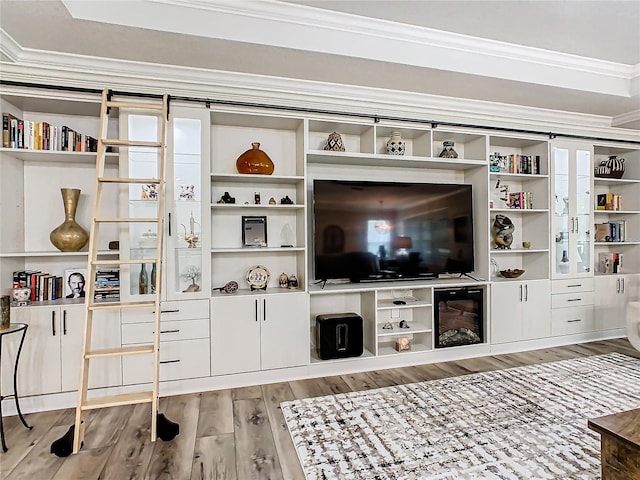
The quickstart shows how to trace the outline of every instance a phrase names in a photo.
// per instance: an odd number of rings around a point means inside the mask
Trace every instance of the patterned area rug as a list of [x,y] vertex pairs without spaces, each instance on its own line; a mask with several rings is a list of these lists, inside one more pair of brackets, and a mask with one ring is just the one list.
[[607,354],[365,391],[292,401],[282,403],[282,410],[307,479],[383,480],[452,479],[592,480],[600,478],[600,436],[587,428],[587,419],[640,407],[640,360],[620,354]]

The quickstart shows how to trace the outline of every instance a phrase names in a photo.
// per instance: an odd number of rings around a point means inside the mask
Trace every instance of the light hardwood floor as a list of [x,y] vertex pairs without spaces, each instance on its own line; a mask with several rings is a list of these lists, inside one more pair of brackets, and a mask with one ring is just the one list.
[[74,409],[29,414],[26,421],[35,427],[30,431],[26,430],[15,416],[5,418],[5,429],[9,451],[0,455],[0,479],[13,480],[125,480],[129,479],[172,480],[214,479],[219,480],[295,480],[304,478],[279,406],[280,401],[388,386],[604,353],[617,352],[640,358],[640,352],[634,350],[625,338],[518,353],[337,376],[162,398],[161,409],[169,419],[180,423],[180,435],[170,442],[150,442],[148,405],[102,409],[89,417],[84,446],[79,454],[62,459],[49,453],[51,443],[64,434],[74,420]]

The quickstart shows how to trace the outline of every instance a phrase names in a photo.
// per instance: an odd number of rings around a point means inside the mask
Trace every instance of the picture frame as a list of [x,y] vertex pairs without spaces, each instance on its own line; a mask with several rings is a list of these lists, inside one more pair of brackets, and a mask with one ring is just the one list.
[[64,273],[64,298],[84,298],[87,284],[88,270],[85,268],[81,268],[77,269],[67,269]]
[[242,216],[242,246],[254,248],[265,247],[267,246],[267,216]]

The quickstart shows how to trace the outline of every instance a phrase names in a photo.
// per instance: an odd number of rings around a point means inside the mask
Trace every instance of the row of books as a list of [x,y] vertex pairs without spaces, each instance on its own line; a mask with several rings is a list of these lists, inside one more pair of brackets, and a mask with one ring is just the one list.
[[533,194],[530,192],[514,192],[509,194],[507,204],[508,207],[514,209],[533,209]]
[[518,154],[502,155],[498,152],[495,152],[490,155],[490,171],[495,172],[521,174],[531,174],[536,175],[540,174],[540,155],[526,155]]
[[64,290],[65,286],[63,277],[52,275],[44,272],[27,270],[29,271],[21,271],[13,272],[13,290],[26,288],[30,290],[29,295],[30,302],[41,301],[46,301],[55,300],[66,296]]
[[97,152],[97,138],[77,132],[66,126],[58,127],[45,122],[37,122],[20,119],[9,113],[3,113],[3,120],[2,145],[6,148],[37,150],[60,151]]
[[622,210],[622,195],[610,193],[604,194],[598,194],[597,197],[596,210],[604,210],[617,211]]
[[605,274],[614,274],[623,272],[623,254],[615,252],[607,252],[605,253],[600,253],[598,258],[599,272]]
[[625,242],[626,221],[614,221],[595,224],[595,242]]

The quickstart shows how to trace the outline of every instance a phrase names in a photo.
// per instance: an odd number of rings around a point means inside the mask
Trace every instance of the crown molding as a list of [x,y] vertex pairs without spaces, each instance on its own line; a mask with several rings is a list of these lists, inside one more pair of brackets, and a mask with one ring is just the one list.
[[635,111],[619,115],[612,118],[611,125],[615,127],[624,127],[629,128],[633,125],[638,125],[640,130],[640,109]]
[[18,62],[23,49],[4,29],[0,28],[0,53],[6,58],[10,61],[15,63]]
[[527,128],[534,126],[548,131],[552,126],[569,126],[577,131],[600,129],[604,132],[611,127],[611,117],[559,111],[491,102],[383,89],[233,72],[211,70],[78,55],[30,49],[23,49],[18,63],[1,63],[1,78],[21,82],[84,87],[101,89],[105,87],[135,92],[140,91],[170,94],[174,96],[196,97],[340,111],[389,116],[464,123],[483,122],[488,124]]
[[63,0],[65,6],[74,18],[147,29],[303,50],[486,76],[564,88],[627,97],[631,95],[631,81],[640,76],[640,65],[628,65],[442,31],[438,30],[271,0],[144,0],[133,2],[118,2]]

